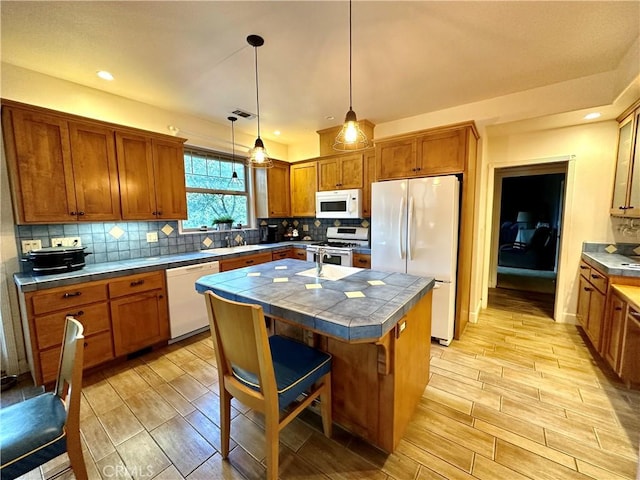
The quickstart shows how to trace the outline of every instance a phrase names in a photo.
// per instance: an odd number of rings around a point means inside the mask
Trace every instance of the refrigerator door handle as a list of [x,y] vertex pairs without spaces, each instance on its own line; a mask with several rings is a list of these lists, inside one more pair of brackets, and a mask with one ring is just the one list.
[[414,200],[412,195],[409,199],[408,212],[407,238],[407,247],[409,259],[413,261],[413,247],[412,232],[414,209]]
[[403,229],[402,226],[402,221],[404,217],[405,202],[405,198],[401,196],[398,223],[398,244],[400,259],[405,259],[405,253],[403,249],[402,234]]

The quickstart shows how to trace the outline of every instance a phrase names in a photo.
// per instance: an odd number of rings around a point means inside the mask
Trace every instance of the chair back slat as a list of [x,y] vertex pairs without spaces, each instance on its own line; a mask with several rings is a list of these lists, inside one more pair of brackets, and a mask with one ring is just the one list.
[[58,376],[55,388],[55,393],[63,400],[68,411],[72,400],[74,387],[79,395],[81,388],[84,346],[83,325],[72,317],[66,317],[65,328],[58,372]]
[[276,389],[271,355],[263,310],[260,306],[240,303],[226,300],[209,291],[205,294],[218,366],[221,377],[232,376],[232,366],[239,367],[256,375],[263,392],[267,389]]

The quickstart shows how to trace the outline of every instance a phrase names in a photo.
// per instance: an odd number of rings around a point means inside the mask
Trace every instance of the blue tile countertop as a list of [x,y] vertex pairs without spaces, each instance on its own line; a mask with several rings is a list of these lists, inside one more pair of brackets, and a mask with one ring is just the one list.
[[14,273],[14,281],[21,292],[26,292],[87,282],[97,280],[113,278],[120,276],[174,268],[208,262],[250,254],[277,250],[294,246],[306,247],[310,242],[295,241],[270,244],[262,244],[220,249],[218,248],[178,254],[166,255],[87,265],[81,270],[49,275],[33,275],[29,273]]
[[609,276],[640,277],[640,256],[631,257],[618,253],[594,252],[586,252],[582,251],[582,258],[585,262]]
[[243,302],[261,304],[266,315],[273,315],[327,335],[352,342],[372,341],[380,338],[395,326],[398,321],[434,286],[434,278],[356,268],[351,268],[356,272],[339,280],[332,280],[299,274],[315,268],[315,263],[291,259],[276,261],[205,276],[196,281],[196,290],[201,293],[208,290],[228,299]]

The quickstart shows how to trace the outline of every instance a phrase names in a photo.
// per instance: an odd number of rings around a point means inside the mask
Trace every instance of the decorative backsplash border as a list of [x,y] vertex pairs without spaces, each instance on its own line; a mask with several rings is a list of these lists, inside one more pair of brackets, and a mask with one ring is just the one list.
[[625,256],[632,255],[640,255],[640,243],[595,243],[583,242],[583,252],[588,253],[605,253],[625,255]]

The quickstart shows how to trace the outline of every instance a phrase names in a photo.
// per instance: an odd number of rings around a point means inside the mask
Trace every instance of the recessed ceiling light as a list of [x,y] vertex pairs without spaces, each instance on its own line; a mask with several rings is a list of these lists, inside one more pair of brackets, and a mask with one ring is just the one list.
[[328,120],[333,120],[336,118],[333,116],[326,116],[325,119]]
[[277,130],[273,132],[274,134],[274,135],[278,136],[282,133],[278,130]]
[[584,116],[585,121],[586,120],[590,120],[598,118],[601,116],[601,113],[597,112],[593,112]]
[[114,78],[112,74],[110,72],[101,70],[96,73],[98,77],[104,80],[112,81]]

